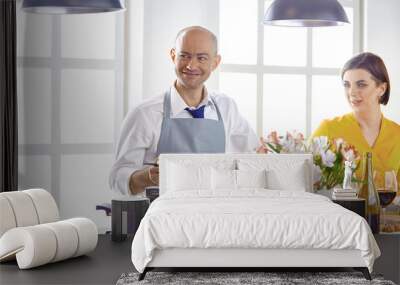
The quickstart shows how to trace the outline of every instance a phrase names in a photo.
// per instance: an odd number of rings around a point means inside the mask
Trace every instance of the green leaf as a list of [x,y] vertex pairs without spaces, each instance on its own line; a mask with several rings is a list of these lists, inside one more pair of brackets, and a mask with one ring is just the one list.
[[272,151],[276,153],[280,153],[282,149],[282,146],[278,145],[276,145],[276,146],[271,143],[268,142],[266,143],[269,148],[271,148]]

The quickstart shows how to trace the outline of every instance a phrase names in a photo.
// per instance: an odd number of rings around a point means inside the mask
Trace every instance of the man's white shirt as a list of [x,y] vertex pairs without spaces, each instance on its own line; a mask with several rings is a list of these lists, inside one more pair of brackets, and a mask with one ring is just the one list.
[[[128,113],[122,125],[120,138],[117,144],[116,155],[116,160],[111,170],[109,181],[110,186],[112,190],[126,194],[130,194],[129,187],[129,181],[131,174],[148,166],[142,164],[147,163],[154,163],[157,159],[157,147],[161,131],[161,126],[163,119],[163,112],[164,94],[145,101]],[[226,153],[244,152],[254,152],[258,144],[258,139],[254,131],[249,124],[240,114],[236,104],[233,99],[220,93],[214,92],[209,93],[204,88],[204,99],[198,106],[206,105],[204,112],[204,118],[218,120],[218,115],[214,104],[210,97],[211,95],[218,107],[224,124],[226,142],[225,149]],[[171,92],[171,118],[192,118],[192,116],[184,109],[188,107],[173,85],[170,90]]]

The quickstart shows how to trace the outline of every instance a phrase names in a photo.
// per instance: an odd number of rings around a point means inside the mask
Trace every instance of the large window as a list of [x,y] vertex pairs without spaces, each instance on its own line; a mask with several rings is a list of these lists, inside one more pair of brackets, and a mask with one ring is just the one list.
[[235,99],[244,117],[246,117],[259,135],[263,135],[275,129],[281,133],[293,130],[302,131],[307,137],[316,128],[323,119],[343,114],[350,110],[345,100],[340,75],[340,70],[343,64],[354,54],[360,51],[360,14],[359,0],[349,1],[340,1],[344,7],[351,24],[342,26],[314,28],[263,26],[262,21],[264,13],[271,3],[271,0],[219,0],[219,29],[220,51],[223,58],[219,76],[219,89]]

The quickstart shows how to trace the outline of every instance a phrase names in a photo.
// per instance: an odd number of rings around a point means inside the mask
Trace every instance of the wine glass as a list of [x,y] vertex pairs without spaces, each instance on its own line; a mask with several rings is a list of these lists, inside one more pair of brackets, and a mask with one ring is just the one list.
[[398,187],[397,183],[396,174],[394,170],[390,170],[383,173],[382,172],[382,177],[378,177],[378,176],[375,171],[374,174],[374,180],[376,181],[377,189],[380,201],[380,204],[382,208],[382,223],[383,227],[386,223],[385,221],[386,213],[386,207],[392,203],[396,196]]
[[396,173],[394,170],[390,170],[385,172],[385,189],[389,189],[392,191],[393,191],[397,192],[398,188],[398,184],[397,180]]

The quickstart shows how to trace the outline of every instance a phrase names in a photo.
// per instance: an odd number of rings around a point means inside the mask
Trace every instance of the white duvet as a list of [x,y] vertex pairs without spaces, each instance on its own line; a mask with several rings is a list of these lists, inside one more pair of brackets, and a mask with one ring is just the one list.
[[136,269],[141,273],[152,258],[155,249],[176,248],[257,248],[322,249],[359,249],[366,265],[372,273],[373,262],[380,255],[380,251],[366,221],[358,215],[341,207],[323,196],[304,192],[294,191],[260,190],[255,189],[243,190],[231,192],[210,193],[194,191],[174,192],[165,194],[154,201],[141,222],[132,244],[132,261]]

